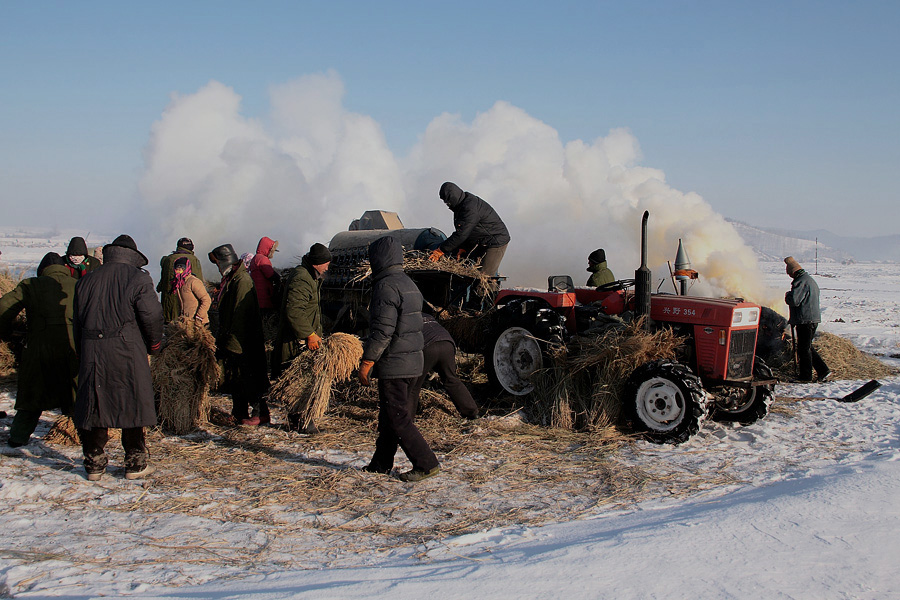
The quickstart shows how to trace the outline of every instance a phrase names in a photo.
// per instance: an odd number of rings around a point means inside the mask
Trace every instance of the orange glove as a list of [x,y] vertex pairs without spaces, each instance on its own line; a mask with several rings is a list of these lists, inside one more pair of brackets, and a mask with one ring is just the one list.
[[443,255],[444,257],[444,253],[438,248],[433,251],[430,256],[429,259],[430,262],[438,262]]
[[364,386],[369,386],[370,384],[369,374],[374,365],[374,361],[367,360],[363,360],[360,364],[358,376],[359,382]]
[[463,259],[466,253],[465,249],[460,248],[457,252],[456,256],[457,260],[459,260]]
[[318,350],[320,346],[321,338],[314,331],[311,335],[306,338],[307,347],[312,350]]

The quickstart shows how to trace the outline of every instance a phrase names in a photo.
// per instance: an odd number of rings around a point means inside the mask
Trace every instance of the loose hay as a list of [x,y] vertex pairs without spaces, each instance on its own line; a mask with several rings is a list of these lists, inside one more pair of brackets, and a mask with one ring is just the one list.
[[640,321],[635,321],[626,327],[612,327],[592,336],[579,336],[552,354],[550,367],[539,372],[535,382],[531,412],[537,422],[564,429],[597,431],[620,424],[624,387],[627,378],[636,367],[654,360],[675,358],[676,349],[684,342],[668,328],[651,333],[643,330]]
[[357,337],[343,333],[334,333],[323,340],[320,350],[313,352],[303,352],[295,358],[270,391],[269,398],[288,407],[288,414],[300,414],[303,427],[307,427],[323,416],[327,410],[332,393],[333,384],[348,381],[361,360],[363,351],[362,344]]
[[209,330],[193,319],[183,317],[166,325],[166,340],[162,351],[151,360],[151,371],[155,393],[159,401],[159,422],[166,429],[180,435],[200,427],[208,418],[209,405],[208,398],[210,386],[215,384],[220,376],[215,354],[215,342]]
[[[17,358],[12,345],[7,341],[0,341],[0,380],[12,379],[16,374],[16,366]],[[0,297],[15,288],[24,277],[24,270],[14,273],[5,267],[0,273]],[[26,327],[25,322],[24,311],[17,316],[13,325],[14,331],[19,335],[24,335]]]
[[884,364],[876,358],[859,350],[849,340],[827,332],[822,332],[814,338],[813,346],[829,367],[833,379],[875,379],[896,374],[897,370]]

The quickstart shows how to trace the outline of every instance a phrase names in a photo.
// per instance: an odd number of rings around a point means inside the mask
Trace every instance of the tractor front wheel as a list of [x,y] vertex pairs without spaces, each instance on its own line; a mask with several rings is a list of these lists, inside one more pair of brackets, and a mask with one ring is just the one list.
[[685,366],[674,362],[662,360],[648,363],[637,368],[626,381],[625,392],[626,411],[631,420],[633,429],[649,441],[661,444],[665,443],[676,444],[682,443],[698,432],[707,415],[707,397],[699,378]]
[[[715,421],[724,422],[734,422],[746,425],[751,424],[765,417],[768,412],[768,407],[774,397],[774,386],[756,386],[746,390],[738,388],[728,388],[724,394],[717,396],[712,413],[712,417]],[[755,380],[766,380],[774,378],[771,368],[758,356],[755,359],[753,374]]]

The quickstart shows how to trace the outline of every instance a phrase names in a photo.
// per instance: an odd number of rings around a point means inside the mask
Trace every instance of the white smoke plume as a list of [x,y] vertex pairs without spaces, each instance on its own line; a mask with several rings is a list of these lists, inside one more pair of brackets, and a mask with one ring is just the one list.
[[259,237],[266,235],[281,242],[276,266],[291,266],[316,240],[324,243],[368,209],[396,210],[407,227],[435,227],[452,234],[452,214],[437,197],[441,183],[449,180],[489,202],[507,223],[512,239],[500,269],[510,285],[545,287],[547,275],[570,274],[579,286],[588,279],[586,256],[597,247],[605,248],[610,267],[619,278],[631,278],[640,263],[640,222],[643,211],[649,209],[648,266],[663,291],[673,291],[668,268],[681,238],[700,279],[689,292],[696,295],[739,296],[778,308],[781,292],[766,288],[754,254],[728,222],[697,194],[680,192],[667,185],[662,171],[642,166],[639,144],[630,132],[621,128],[590,142],[579,140],[563,143],[555,129],[502,100],[469,123],[450,113],[435,117],[407,157],[396,158],[388,147],[379,125],[370,117],[349,112],[343,107],[344,86],[336,72],[306,76],[271,89],[271,115],[267,123],[241,116],[240,98],[232,89],[214,81],[192,95],[175,96],[151,132],[140,189],[149,230],[144,232],[154,256],[169,252],[182,234],[192,238],[201,256],[220,243],[233,243],[238,253],[254,251]]

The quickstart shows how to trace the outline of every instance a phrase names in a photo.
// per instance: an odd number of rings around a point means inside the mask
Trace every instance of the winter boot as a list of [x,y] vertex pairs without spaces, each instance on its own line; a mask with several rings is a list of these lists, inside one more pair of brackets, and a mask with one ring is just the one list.
[[125,477],[128,480],[134,480],[143,478],[155,471],[155,467],[148,465],[141,467],[135,467],[131,469],[126,468]]
[[409,471],[401,473],[399,477],[402,481],[407,482],[415,483],[436,475],[441,471],[439,466],[426,471],[418,469],[413,469]]

